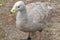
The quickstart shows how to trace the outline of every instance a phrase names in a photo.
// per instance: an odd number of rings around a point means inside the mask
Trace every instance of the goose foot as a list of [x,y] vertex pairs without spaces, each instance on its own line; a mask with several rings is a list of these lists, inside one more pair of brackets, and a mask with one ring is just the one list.
[[29,36],[27,40],[31,40],[31,36],[30,38]]

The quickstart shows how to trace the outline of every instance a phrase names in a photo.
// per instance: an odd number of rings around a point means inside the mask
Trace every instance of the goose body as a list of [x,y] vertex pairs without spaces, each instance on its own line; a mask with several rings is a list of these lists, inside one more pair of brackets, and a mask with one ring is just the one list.
[[[17,11],[17,16],[16,16],[16,26],[18,29],[22,31],[25,31],[25,32],[33,32],[33,31],[39,31],[44,28],[45,26],[50,21],[50,18],[51,18],[51,13],[50,14],[52,8],[48,5],[49,4],[44,2],[42,4],[41,2],[30,3],[30,4],[25,5],[24,2],[21,1],[16,2],[15,5],[13,6],[13,8],[16,8],[16,11]],[[13,9],[10,11],[13,12]],[[20,8],[18,6],[20,6]],[[18,8],[17,8],[18,7]],[[49,7],[50,7],[50,8]]]

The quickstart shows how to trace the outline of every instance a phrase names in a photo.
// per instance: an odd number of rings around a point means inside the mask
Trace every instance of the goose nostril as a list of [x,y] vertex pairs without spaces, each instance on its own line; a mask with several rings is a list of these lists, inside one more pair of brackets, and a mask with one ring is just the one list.
[[13,9],[13,11],[14,11],[14,10]]

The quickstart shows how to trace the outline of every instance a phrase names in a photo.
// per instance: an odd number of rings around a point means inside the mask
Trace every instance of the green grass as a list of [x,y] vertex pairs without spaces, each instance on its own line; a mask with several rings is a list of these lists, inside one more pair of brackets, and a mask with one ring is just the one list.
[[[6,15],[4,14],[6,13],[4,9],[5,8],[1,8],[0,10],[0,14]],[[0,6],[1,4],[4,5],[4,1],[2,0],[0,0]]]
[[4,1],[0,0],[0,4],[4,3],[2,2]]

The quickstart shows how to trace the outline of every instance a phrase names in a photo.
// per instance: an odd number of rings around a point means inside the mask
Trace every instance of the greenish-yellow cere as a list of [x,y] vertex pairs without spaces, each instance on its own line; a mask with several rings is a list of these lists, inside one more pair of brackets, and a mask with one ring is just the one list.
[[16,8],[12,8],[11,11],[13,13],[17,12],[16,11]]

